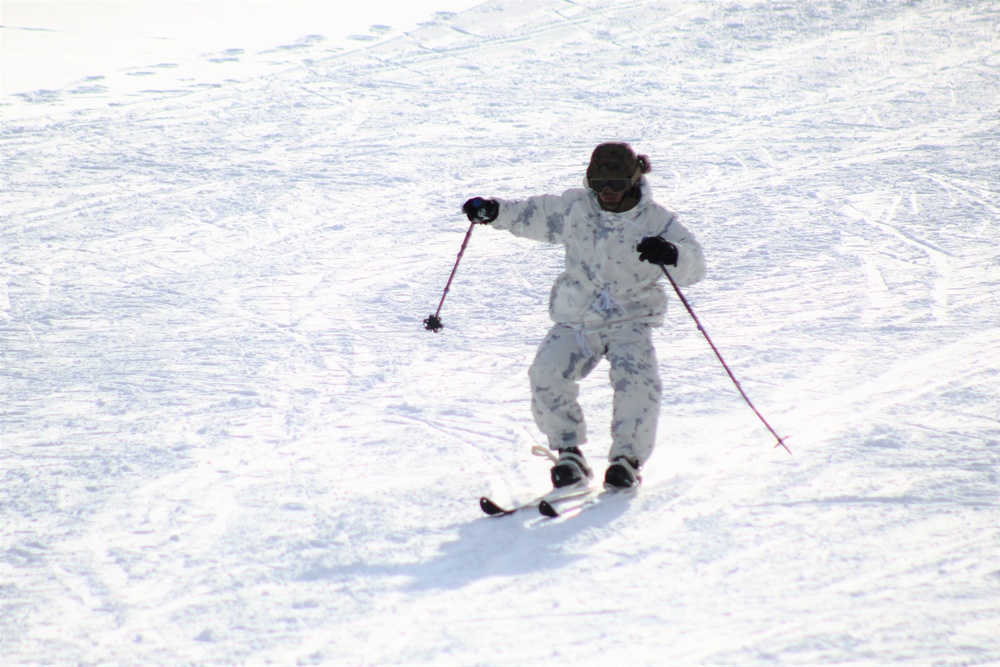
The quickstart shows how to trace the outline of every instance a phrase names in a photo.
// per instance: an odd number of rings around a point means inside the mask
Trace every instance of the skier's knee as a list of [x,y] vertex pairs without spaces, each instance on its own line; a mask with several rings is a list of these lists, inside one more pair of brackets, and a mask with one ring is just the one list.
[[528,369],[528,375],[532,387],[549,384],[553,378],[561,375],[551,365],[537,359]]

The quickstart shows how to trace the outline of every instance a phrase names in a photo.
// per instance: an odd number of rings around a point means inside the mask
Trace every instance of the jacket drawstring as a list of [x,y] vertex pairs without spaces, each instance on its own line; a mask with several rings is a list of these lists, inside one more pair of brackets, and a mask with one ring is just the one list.
[[588,358],[593,357],[594,353],[588,342],[585,334],[580,330],[575,330],[576,340],[584,355]]
[[621,307],[616,300],[612,297],[605,287],[598,296],[596,300],[598,309],[604,312],[609,312]]

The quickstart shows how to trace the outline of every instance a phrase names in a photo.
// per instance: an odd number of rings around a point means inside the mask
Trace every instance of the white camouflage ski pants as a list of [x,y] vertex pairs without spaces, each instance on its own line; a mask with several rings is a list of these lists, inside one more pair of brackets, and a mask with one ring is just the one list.
[[614,392],[611,430],[612,440],[609,459],[622,455],[638,459],[641,465],[649,458],[654,446],[662,389],[655,350],[651,338],[651,326],[638,325],[609,332],[582,333],[566,325],[555,325],[541,344],[529,372],[532,396],[532,410],[537,426],[548,438],[551,449],[582,445],[587,439],[584,416],[578,401],[579,381],[587,376],[604,357],[610,362],[610,379]]

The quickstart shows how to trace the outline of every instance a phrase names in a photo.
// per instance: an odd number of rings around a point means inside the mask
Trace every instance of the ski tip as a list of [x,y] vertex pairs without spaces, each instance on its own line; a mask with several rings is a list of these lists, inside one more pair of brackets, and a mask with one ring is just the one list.
[[502,508],[487,497],[481,497],[479,503],[482,511],[488,515],[493,516],[508,514],[511,512]]
[[558,512],[553,505],[546,500],[542,500],[539,504],[539,510],[542,515],[551,518],[555,518],[560,516]]

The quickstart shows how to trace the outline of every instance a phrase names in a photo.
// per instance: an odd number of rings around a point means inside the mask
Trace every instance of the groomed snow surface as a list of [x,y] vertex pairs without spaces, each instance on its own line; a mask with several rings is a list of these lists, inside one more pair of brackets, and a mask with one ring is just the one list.
[[[25,664],[741,664],[997,664],[1000,660],[1000,166],[1000,9],[991,2],[772,2],[492,0],[460,13],[439,13],[416,30],[331,53],[315,35],[279,52],[286,65],[239,69],[240,76],[159,85],[169,63],[141,70],[148,85],[116,94],[98,78],[5,100],[0,231],[0,401],[2,405],[0,663]],[[468,225],[458,208],[471,195],[516,197],[577,187],[594,144],[626,139],[652,158],[656,199],[676,209],[705,246],[710,276],[686,294],[758,407],[788,440],[793,455],[782,451],[740,398],[677,299],[656,337],[665,387],[658,446],[638,495],[559,522],[525,515],[488,519],[476,506],[483,493],[502,503],[530,497],[547,486],[548,465],[528,452],[543,441],[530,417],[526,370],[548,326],[547,296],[561,263],[561,250],[477,227],[441,313],[446,329],[433,335],[421,323],[436,307]],[[591,438],[585,450],[601,475],[608,442],[610,391],[603,365],[582,385]]]

